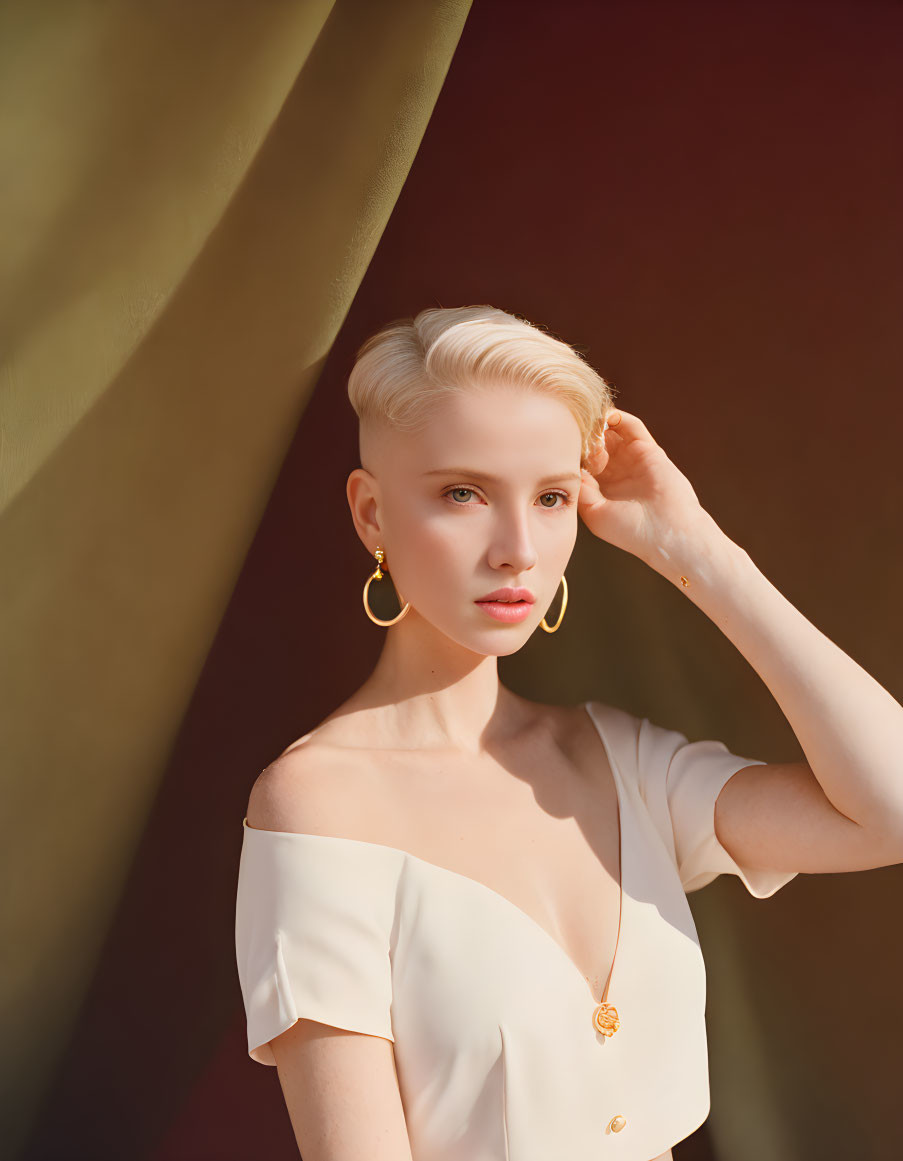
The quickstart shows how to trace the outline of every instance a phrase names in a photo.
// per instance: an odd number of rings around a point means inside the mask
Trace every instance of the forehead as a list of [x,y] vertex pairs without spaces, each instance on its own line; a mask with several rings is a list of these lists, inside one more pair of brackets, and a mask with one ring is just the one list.
[[556,467],[578,465],[580,458],[582,438],[577,420],[565,403],[548,393],[512,388],[485,388],[447,396],[432,408],[423,429],[416,434],[398,433],[393,452],[406,467],[423,471],[446,464],[482,468],[496,472],[543,471],[553,460]]

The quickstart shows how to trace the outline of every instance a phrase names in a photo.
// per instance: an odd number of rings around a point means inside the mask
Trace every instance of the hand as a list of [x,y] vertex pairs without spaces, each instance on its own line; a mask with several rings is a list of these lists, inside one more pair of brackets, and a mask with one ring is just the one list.
[[582,473],[583,480],[578,499],[578,513],[594,535],[636,556],[660,572],[670,575],[684,567],[684,562],[692,559],[694,538],[713,525],[712,519],[701,506],[689,481],[670,460],[638,417],[619,408],[609,412],[608,425]]

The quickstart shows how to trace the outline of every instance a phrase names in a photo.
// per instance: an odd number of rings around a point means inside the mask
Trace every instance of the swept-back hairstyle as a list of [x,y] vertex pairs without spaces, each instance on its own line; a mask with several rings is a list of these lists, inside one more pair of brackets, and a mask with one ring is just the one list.
[[432,406],[447,395],[500,385],[547,393],[560,399],[573,413],[582,435],[581,463],[585,462],[601,432],[616,391],[570,345],[522,318],[487,304],[454,308],[425,309],[413,317],[394,320],[369,337],[359,349],[348,382],[348,397],[362,425],[384,425],[413,434],[427,422]]

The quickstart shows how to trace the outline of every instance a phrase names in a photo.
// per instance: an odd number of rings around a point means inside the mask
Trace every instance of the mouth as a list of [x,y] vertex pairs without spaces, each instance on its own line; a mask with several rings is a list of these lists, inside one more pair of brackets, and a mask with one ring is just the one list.
[[477,600],[476,603],[483,604],[491,603],[495,604],[518,605],[531,604],[535,602],[535,597],[531,590],[523,587],[505,587],[494,591]]
[[485,613],[496,621],[506,624],[518,624],[531,614],[533,601],[522,598],[513,600],[506,598],[484,599],[475,602]]

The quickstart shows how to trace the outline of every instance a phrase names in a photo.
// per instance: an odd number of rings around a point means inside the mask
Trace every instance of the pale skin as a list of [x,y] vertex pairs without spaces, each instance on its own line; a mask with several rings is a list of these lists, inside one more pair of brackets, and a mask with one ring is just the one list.
[[[386,635],[378,664],[360,690],[264,770],[247,805],[249,826],[343,836],[390,844],[480,880],[511,899],[559,941],[600,997],[614,953],[618,901],[617,802],[599,744],[579,707],[546,706],[520,698],[500,683],[496,660],[523,647],[555,600],[582,521],[590,533],[637,557],[675,585],[723,631],[765,682],[797,737],[805,760],[744,767],[726,782],[716,802],[715,827],[720,842],[741,865],[809,873],[850,871],[903,862],[903,709],[882,686],[816,628],[764,577],[745,551],[724,534],[640,418],[618,407],[598,447],[582,466],[580,429],[566,405],[547,395],[498,387],[448,398],[416,438],[382,430],[361,431],[361,464],[348,478],[347,495],[354,526],[369,553],[382,546],[393,584],[411,609]],[[411,1158],[391,1041],[302,1020],[271,1042],[292,1123],[305,1161],[367,1156],[376,1161],[404,1161]],[[517,625],[495,622],[473,601],[505,585],[528,587],[537,597],[528,617]],[[602,931],[589,908],[608,899],[612,923]]]

